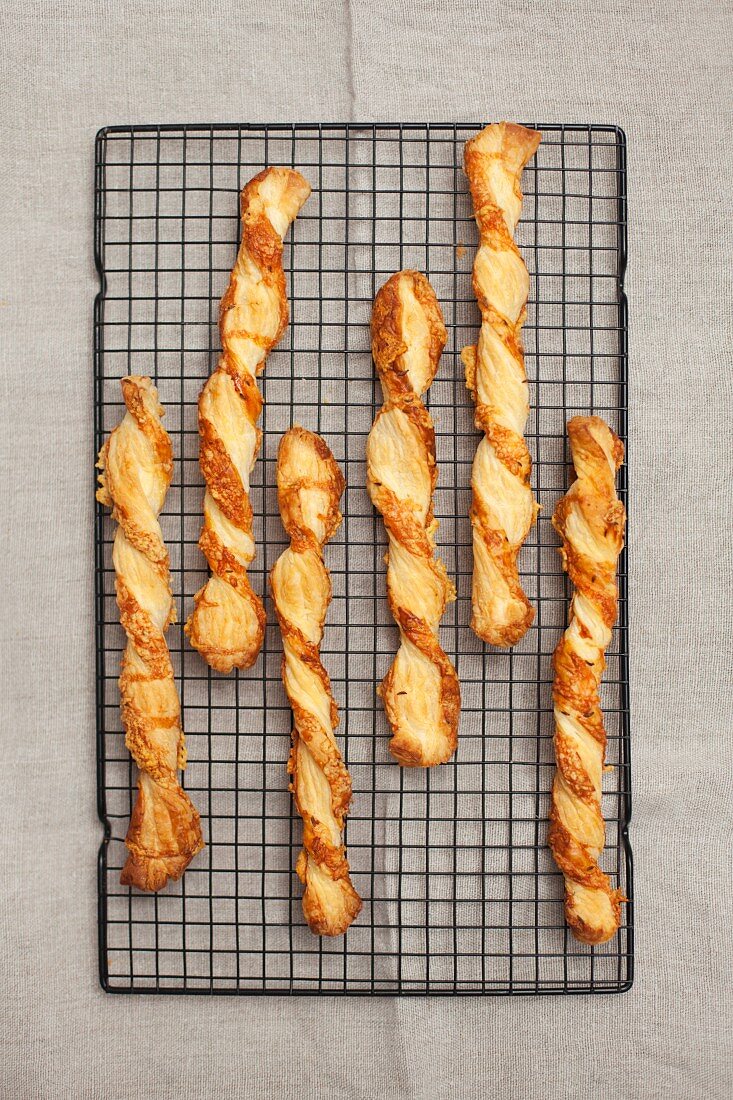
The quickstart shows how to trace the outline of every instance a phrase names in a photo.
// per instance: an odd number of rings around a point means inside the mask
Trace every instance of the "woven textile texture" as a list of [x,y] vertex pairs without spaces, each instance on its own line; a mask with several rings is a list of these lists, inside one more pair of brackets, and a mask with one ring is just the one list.
[[[309,3],[219,0],[100,3],[1,0],[0,7],[1,227],[0,312],[4,429],[0,441],[4,486],[0,535],[6,579],[2,631],[1,752],[5,778],[0,865],[0,946],[4,975],[0,1022],[3,1093],[14,1098],[244,1097],[519,1097],[724,1098],[733,1090],[729,845],[731,827],[729,638],[733,624],[727,582],[733,560],[725,420],[731,395],[731,146],[721,122],[733,91],[730,64],[733,28],[730,9],[720,3],[516,2]],[[95,855],[101,834],[95,806],[92,501],[91,301],[97,287],[92,254],[93,138],[100,125],[133,122],[504,119],[619,123],[629,141],[630,467],[630,596],[637,979],[624,997],[576,999],[376,1000],[109,998],[97,988]]]

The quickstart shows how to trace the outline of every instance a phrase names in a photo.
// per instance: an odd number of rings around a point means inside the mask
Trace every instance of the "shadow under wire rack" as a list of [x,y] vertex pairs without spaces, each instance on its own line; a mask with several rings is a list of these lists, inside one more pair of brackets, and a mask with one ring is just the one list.
[[[533,460],[532,483],[542,510],[520,556],[522,579],[538,614],[526,637],[508,653],[485,647],[469,629],[471,568],[470,467],[479,438],[459,356],[480,327],[470,276],[477,235],[461,163],[463,144],[482,124],[468,125],[261,125],[112,127],[99,132],[96,145],[95,250],[101,286],[95,305],[95,448],[123,415],[119,379],[127,373],[150,374],[157,383],[176,457],[174,479],[161,516],[179,619],[167,632],[182,704],[189,762],[183,782],[200,812],[206,843],[181,880],[156,897],[136,893],[118,882],[137,775],[123,743],[117,681],[123,638],[116,609],[111,551],[114,525],[99,507],[96,522],[97,728],[99,814],[105,830],[99,854],[99,961],[103,988],[114,992],[415,994],[612,992],[628,989],[633,977],[633,902],[624,905],[622,929],[611,943],[593,949],[576,943],[564,926],[562,879],[547,850],[547,818],[553,770],[551,656],[565,622],[569,595],[550,518],[572,475],[564,425],[572,414],[597,412],[626,440],[627,381],[625,135],[615,126],[539,125],[544,140],[523,175],[524,206],[516,237],[532,278],[524,340],[531,399],[527,437]],[[442,306],[450,338],[427,400],[437,430],[439,550],[459,595],[444,616],[440,637],[460,676],[463,706],[456,759],[436,770],[402,770],[387,753],[388,727],[375,691],[398,645],[385,594],[383,527],[365,489],[365,440],[382,398],[370,354],[369,323],[374,293],[401,267],[426,272]],[[226,677],[212,673],[184,639],[182,628],[207,569],[197,545],[204,487],[198,465],[197,396],[219,352],[217,314],[239,241],[238,193],[249,178],[271,163],[297,167],[314,191],[288,234],[284,255],[291,323],[261,377],[263,441],[251,489],[257,552],[249,576],[269,607],[266,640],[255,668]],[[279,437],[295,421],[324,435],[346,475],[342,526],[325,553],[334,588],[322,649],[342,718],[337,732],[354,784],[346,837],[354,882],[365,903],[345,937],[316,939],[304,924],[295,870],[302,825],[292,806],[286,776],[291,716],[280,678],[281,645],[266,578],[286,542],[277,507],[275,465]],[[620,611],[601,692],[609,739],[602,809],[608,826],[602,866],[632,900],[631,857],[627,836],[630,807],[626,554],[620,559]],[[618,478],[625,499],[626,465]]]

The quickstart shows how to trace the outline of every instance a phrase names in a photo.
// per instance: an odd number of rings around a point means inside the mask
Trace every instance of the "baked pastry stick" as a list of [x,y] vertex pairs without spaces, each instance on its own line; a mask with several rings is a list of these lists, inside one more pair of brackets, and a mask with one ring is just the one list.
[[607,738],[600,706],[599,685],[605,665],[605,650],[610,642],[618,604],[616,565],[624,540],[625,511],[615,492],[615,475],[623,460],[623,444],[599,417],[576,417],[569,421],[568,431],[576,479],[556,508],[552,522],[562,540],[561,556],[574,587],[568,626],[554,653],[554,710],[557,771],[552,790],[549,841],[552,853],[566,881],[565,918],[577,940],[591,944],[604,943],[616,933],[620,922],[621,891],[613,889],[598,863],[606,839],[601,807],[601,789]]
[[502,123],[488,126],[465,145],[464,160],[481,240],[473,266],[473,285],[483,319],[477,345],[462,349],[467,384],[476,405],[475,423],[485,434],[477,449],[472,470],[473,501],[470,515],[473,531],[472,630],[487,643],[503,647],[512,646],[524,635],[535,614],[519,582],[517,556],[536,517],[537,509],[530,486],[531,459],[523,434],[529,412],[528,391],[520,332],[525,319],[529,284],[528,272],[512,236],[522,209],[521,172],[539,145],[541,134],[514,124]]
[[271,586],[283,640],[282,678],[293,712],[292,748],[288,765],[296,806],[303,820],[303,847],[295,868],[304,885],[303,908],[308,925],[315,934],[333,936],[344,933],[361,909],[361,899],[352,885],[342,834],[351,796],[351,780],[333,734],[339,715],[319,652],[325,617],[332,593],[329,574],[323,560],[323,548],[341,523],[339,504],[345,482],[333,455],[320,437],[297,426],[290,429],[281,439],[277,463],[278,498],[282,521],[291,542],[271,570]]
[[438,642],[437,629],[447,603],[455,598],[455,590],[441,561],[435,557],[434,537],[438,525],[433,515],[432,500],[437,478],[433,422],[421,399],[433,380],[447,336],[438,302],[429,281],[419,272],[403,271],[393,275],[377,294],[372,313],[372,351],[383,389],[384,403],[374,422],[367,441],[367,485],[372,502],[383,517],[388,536],[387,591],[390,608],[400,630],[400,648],[379,690],[393,734],[389,749],[402,766],[428,766],[446,762],[455,752],[460,708],[460,689],[456,671]]
[[150,891],[160,890],[171,879],[177,880],[203,845],[199,815],[177,778],[177,771],[186,767],[186,755],[179,700],[164,631],[177,618],[170,585],[169,561],[158,519],[172,476],[171,442],[160,421],[164,411],[157,401],[157,392],[149,377],[122,378],[122,390],[127,412],[100,451],[98,501],[112,509],[112,517],[118,524],[112,549],[120,620],[127,637],[119,683],[126,744],[140,770],[137,795],[126,839],[129,854],[121,874],[121,883]]
[[221,358],[199,397],[200,466],[206,483],[203,526],[198,543],[210,566],[211,577],[195,596],[195,606],[185,628],[190,641],[212,668],[224,673],[251,666],[257,658],[264,637],[265,613],[261,600],[252,590],[246,571],[255,553],[249,492],[250,476],[260,445],[261,433],[257,427],[263,401],[256,380],[272,347],[280,340],[289,318],[282,258],[284,234],[310,194],[310,186],[297,171],[273,166],[253,178],[241,192],[242,238],[237,258],[220,310]]

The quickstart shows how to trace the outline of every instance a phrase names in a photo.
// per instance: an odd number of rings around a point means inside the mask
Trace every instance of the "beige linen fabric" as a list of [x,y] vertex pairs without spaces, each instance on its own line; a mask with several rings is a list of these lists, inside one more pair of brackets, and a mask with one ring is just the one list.
[[[731,101],[732,10],[724,4],[585,2],[317,3],[219,0],[99,3],[2,0],[0,24],[1,330],[4,612],[2,620],[2,853],[0,857],[0,1055],[4,1095],[20,1098],[354,1097],[671,1098],[726,1098],[733,1091],[730,849],[731,823],[730,502],[727,419],[731,397],[731,153],[725,118]],[[96,288],[92,257],[93,136],[99,125],[126,122],[328,120],[478,120],[485,117],[619,123],[629,136],[629,292],[631,323],[631,558],[634,845],[637,869],[637,981],[623,998],[424,1000],[110,998],[97,987],[95,858],[100,832],[95,810],[92,513],[91,299]]]

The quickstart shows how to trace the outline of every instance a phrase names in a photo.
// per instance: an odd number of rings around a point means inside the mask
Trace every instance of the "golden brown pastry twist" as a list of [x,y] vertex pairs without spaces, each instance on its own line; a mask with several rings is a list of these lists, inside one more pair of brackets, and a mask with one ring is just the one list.
[[447,336],[442,315],[431,284],[420,272],[402,271],[392,276],[376,296],[372,316],[372,351],[383,389],[384,405],[376,417],[367,442],[367,484],[371,499],[383,517],[389,540],[387,563],[387,591],[390,608],[400,630],[400,649],[379,690],[393,733],[389,750],[403,766],[428,766],[446,762],[456,750],[461,691],[455,669],[438,643],[437,630],[447,602],[455,598],[455,590],[441,561],[435,557],[434,537],[438,524],[433,515],[432,500],[437,478],[433,421],[420,399],[433,381]]
[[270,167],[251,180],[241,193],[242,242],[220,309],[221,358],[199,397],[200,466],[206,482],[204,521],[199,543],[211,570],[211,577],[195,596],[195,606],[185,628],[190,641],[212,668],[224,673],[253,665],[264,637],[265,611],[261,601],[251,588],[246,569],[254,556],[249,481],[262,436],[257,426],[263,401],[256,380],[270,351],[281,338],[289,318],[282,258],[284,235],[310,194],[310,187],[300,174],[290,169]]
[[127,636],[119,683],[126,744],[139,768],[138,792],[126,839],[129,853],[120,882],[154,892],[182,875],[192,858],[203,846],[199,815],[178,781],[177,770],[185,767],[186,756],[179,701],[164,631],[176,618],[170,585],[169,561],[158,519],[172,476],[171,442],[160,421],[163,411],[150,378],[128,377],[121,381],[127,413],[100,450],[98,501],[110,508],[117,524],[113,552],[120,620]]
[[615,934],[620,922],[621,891],[611,889],[608,877],[597,865],[606,840],[601,801],[606,736],[598,691],[618,604],[616,565],[624,540],[625,511],[615,492],[615,475],[623,460],[623,444],[599,417],[575,417],[567,424],[576,479],[556,508],[552,523],[562,539],[561,558],[575,589],[570,608],[569,624],[554,653],[554,683],[555,751],[558,768],[552,790],[549,842],[554,857],[566,880],[566,919],[577,940],[592,944],[605,942]]
[[530,626],[535,614],[520,584],[517,565],[518,554],[536,517],[537,509],[530,486],[531,460],[523,434],[529,412],[528,391],[521,338],[529,287],[528,272],[513,238],[522,203],[520,180],[522,170],[539,145],[541,134],[514,124],[502,123],[488,126],[465,145],[464,160],[481,240],[473,267],[473,285],[483,319],[477,345],[462,349],[467,383],[476,404],[475,425],[484,432],[472,466],[473,501],[471,511],[474,557],[471,625],[476,634],[489,644],[505,647],[515,644]]
[[303,848],[295,868],[304,885],[303,906],[306,919],[314,934],[334,936],[344,933],[361,909],[361,901],[351,882],[342,834],[351,796],[351,780],[333,735],[339,716],[327,673],[319,656],[326,611],[331,599],[331,581],[323,559],[323,547],[341,523],[339,504],[345,482],[333,455],[320,437],[297,426],[286,432],[280,443],[277,466],[278,500],[283,523],[291,542],[271,570],[271,586],[283,640],[282,678],[293,712],[292,748],[288,766],[297,809],[303,820]]

